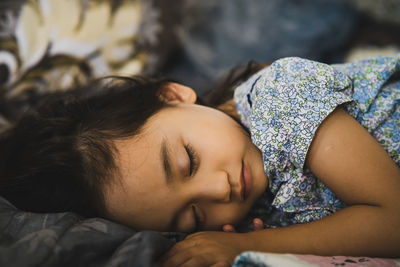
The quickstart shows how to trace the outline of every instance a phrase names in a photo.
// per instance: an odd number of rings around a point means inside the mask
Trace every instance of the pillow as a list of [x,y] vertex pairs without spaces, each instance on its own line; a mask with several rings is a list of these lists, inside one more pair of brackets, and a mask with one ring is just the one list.
[[[178,16],[171,16],[178,11],[179,1],[167,4],[160,0],[128,0],[122,1],[116,0],[102,1],[98,0],[88,1],[75,0],[67,1],[52,0],[44,1],[35,0],[31,1],[23,1],[7,1],[0,3],[0,95],[3,103],[15,99],[29,105],[31,97],[45,93],[64,90],[85,85],[88,81],[101,76],[112,75],[154,74],[162,67],[168,56],[177,44],[173,29],[178,22]],[[7,113],[18,114],[28,105],[14,105],[15,112]]]

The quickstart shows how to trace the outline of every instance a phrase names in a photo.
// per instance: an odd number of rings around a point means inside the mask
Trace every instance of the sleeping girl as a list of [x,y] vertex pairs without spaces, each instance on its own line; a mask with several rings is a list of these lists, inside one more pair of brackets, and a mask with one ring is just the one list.
[[[380,57],[339,65],[328,65],[300,58],[283,58],[266,67],[253,64],[228,80],[224,90],[215,93],[208,106],[198,99],[193,89],[171,81],[142,78],[111,77],[74,91],[50,98],[37,108],[26,113],[16,125],[3,133],[1,140],[1,165],[0,194],[20,209],[36,212],[74,211],[84,216],[101,216],[139,230],[171,231],[192,233],[169,250],[159,261],[165,266],[229,266],[240,252],[250,250],[255,251],[333,255],[400,257],[400,54],[392,57]],[[255,231],[236,233],[237,227],[260,198],[265,205],[275,210],[272,225],[256,217],[253,222]]]

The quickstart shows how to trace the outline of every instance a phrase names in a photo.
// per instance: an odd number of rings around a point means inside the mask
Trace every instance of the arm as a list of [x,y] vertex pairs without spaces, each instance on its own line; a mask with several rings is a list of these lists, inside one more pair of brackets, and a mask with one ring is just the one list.
[[[296,253],[302,253],[322,255],[340,255],[394,257],[400,257],[400,171],[398,167],[374,138],[356,121],[341,108],[337,108],[333,113],[329,115],[319,127],[309,150],[306,161],[306,166],[342,200],[350,206],[342,210],[320,220],[305,224],[276,229],[269,229],[243,234],[232,233],[202,232],[190,236],[187,243],[178,244],[166,255],[167,263],[177,263],[189,254],[187,248],[196,244],[193,253],[193,259],[198,254],[202,243],[206,244],[205,249],[212,246],[221,248],[218,253],[226,251],[226,257],[221,260],[226,262],[233,261],[235,254],[248,250],[267,252]],[[199,261],[207,262],[204,256]],[[215,262],[220,258],[214,255]]]

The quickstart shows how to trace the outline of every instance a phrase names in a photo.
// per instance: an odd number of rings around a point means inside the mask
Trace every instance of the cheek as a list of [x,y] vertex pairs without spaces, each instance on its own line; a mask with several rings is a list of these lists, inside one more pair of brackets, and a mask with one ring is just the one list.
[[106,199],[107,217],[112,220],[129,226],[139,230],[164,230],[164,223],[169,217],[168,211],[164,205],[171,207],[171,199],[167,199],[170,195],[166,190],[162,190],[159,186],[149,183],[138,178],[137,180],[133,179],[128,183],[121,184],[116,185],[106,193]]
[[222,226],[226,224],[230,224],[234,225],[240,222],[246,215],[249,210],[249,208],[243,205],[235,205],[231,204],[230,206],[222,205],[217,205],[208,208],[207,213],[207,224],[206,226],[207,230],[222,230]]
[[224,158],[236,161],[239,159],[236,157],[242,157],[246,147],[251,140],[247,137],[242,134],[235,129],[225,131],[223,132],[215,131],[211,130],[201,135],[200,134],[193,140],[197,140],[197,147],[199,152],[203,152],[215,159]]
[[[193,213],[191,208],[189,209],[187,209],[179,214],[178,217],[178,219],[176,225],[176,230],[180,232],[190,232],[193,230],[194,222],[194,218]],[[170,231],[172,230],[170,229],[169,229]]]

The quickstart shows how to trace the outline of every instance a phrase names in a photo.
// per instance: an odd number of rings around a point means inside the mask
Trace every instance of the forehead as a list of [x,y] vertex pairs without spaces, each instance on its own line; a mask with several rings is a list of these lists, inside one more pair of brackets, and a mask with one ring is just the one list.
[[169,189],[162,174],[159,157],[160,153],[161,140],[157,140],[154,136],[141,134],[135,137],[115,142],[118,152],[116,159],[116,164],[119,170],[120,177],[119,182],[115,183],[109,187],[106,193],[106,207],[111,218],[117,221],[138,229],[145,227],[158,228],[158,225],[151,225],[151,223],[169,220],[171,211],[165,209],[160,209],[160,203],[164,203],[170,199]]

